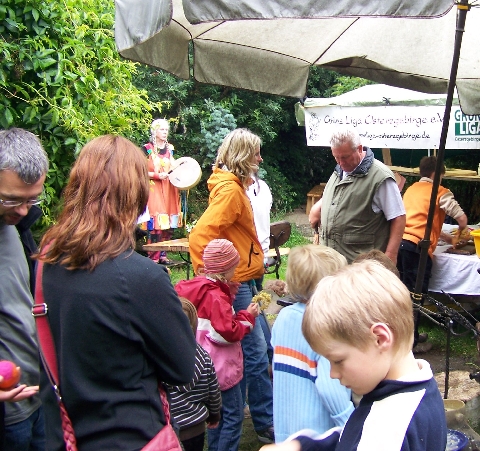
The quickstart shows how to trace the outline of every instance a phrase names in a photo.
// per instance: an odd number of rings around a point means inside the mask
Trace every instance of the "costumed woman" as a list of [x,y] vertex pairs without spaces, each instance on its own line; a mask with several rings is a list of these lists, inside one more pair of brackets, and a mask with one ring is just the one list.
[[[168,142],[169,122],[165,119],[157,119],[152,122],[150,129],[151,133],[151,141],[143,146],[143,148],[148,157],[148,173],[150,180],[150,188],[148,204],[148,208],[151,218],[147,225],[149,240],[152,243],[170,240],[173,235],[173,229],[181,226],[180,199],[178,190],[169,180],[168,173],[174,166],[174,157],[173,159],[174,146]],[[157,251],[148,253],[150,259],[161,264],[166,264],[170,263],[165,252],[161,252]]]

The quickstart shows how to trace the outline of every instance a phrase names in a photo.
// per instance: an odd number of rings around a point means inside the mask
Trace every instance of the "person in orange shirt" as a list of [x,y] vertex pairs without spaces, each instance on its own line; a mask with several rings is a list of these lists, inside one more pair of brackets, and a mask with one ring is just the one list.
[[[404,193],[403,200],[406,211],[406,224],[399,250],[397,265],[401,280],[412,293],[415,289],[420,257],[420,250],[418,243],[424,238],[436,164],[436,156],[422,158],[419,166],[421,179],[409,187]],[[467,227],[467,217],[454,197],[451,191],[440,185],[438,190],[435,209],[430,238],[431,242],[428,251],[427,263],[422,284],[422,293],[428,293],[428,287],[432,266],[432,257],[438,242],[446,214],[458,221],[460,232]],[[415,321],[415,347],[419,339],[418,321]],[[445,166],[443,166],[442,176],[445,172]],[[425,341],[426,337],[422,337],[421,341]]]

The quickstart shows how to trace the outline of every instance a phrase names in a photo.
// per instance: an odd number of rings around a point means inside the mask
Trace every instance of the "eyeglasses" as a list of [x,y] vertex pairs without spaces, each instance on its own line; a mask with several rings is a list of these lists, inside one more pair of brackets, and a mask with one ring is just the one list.
[[24,204],[28,205],[29,206],[38,205],[42,203],[42,199],[32,199],[20,201],[6,200],[0,199],[0,204],[5,207],[7,208],[11,208],[20,206]]

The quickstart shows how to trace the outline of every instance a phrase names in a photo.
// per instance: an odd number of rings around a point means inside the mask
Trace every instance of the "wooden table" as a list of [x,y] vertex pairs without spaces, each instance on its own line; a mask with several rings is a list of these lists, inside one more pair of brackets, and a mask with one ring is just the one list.
[[[186,265],[186,273],[187,279],[189,279],[191,262],[190,258],[189,247],[189,243],[188,238],[179,238],[181,239],[169,240],[165,241],[156,243],[146,244],[141,247],[145,251],[155,251],[178,252],[180,256]],[[281,256],[285,256],[289,254],[290,248],[279,248],[280,254]],[[275,249],[270,249],[266,256],[269,257],[276,257],[276,253]]]
[[[157,251],[174,252],[178,252],[181,258],[186,264],[186,273],[187,279],[189,279],[191,262],[190,258],[189,247],[189,243],[188,238],[182,238],[178,239],[170,240],[154,243],[142,245],[143,251]],[[186,256],[183,255],[186,254]]]
[[307,194],[306,210],[306,214],[309,215],[311,209],[314,204],[322,197],[324,189],[326,185],[326,183],[322,183],[318,185],[317,185],[310,190]]
[[[465,171],[453,169],[451,170],[447,170],[443,178],[444,179],[458,180],[463,181],[476,182],[480,182],[480,176],[474,173],[476,171]],[[388,166],[393,172],[397,172],[403,175],[421,177],[419,172],[419,168],[410,168],[390,165]],[[468,172],[470,174],[465,175]]]

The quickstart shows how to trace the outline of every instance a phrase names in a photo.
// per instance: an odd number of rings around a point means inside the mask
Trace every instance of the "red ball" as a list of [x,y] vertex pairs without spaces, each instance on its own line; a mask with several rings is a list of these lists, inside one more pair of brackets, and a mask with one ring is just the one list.
[[19,383],[21,375],[20,369],[11,361],[4,360],[0,362],[0,374],[3,378],[3,381],[0,382],[0,389],[8,390],[14,387]]

